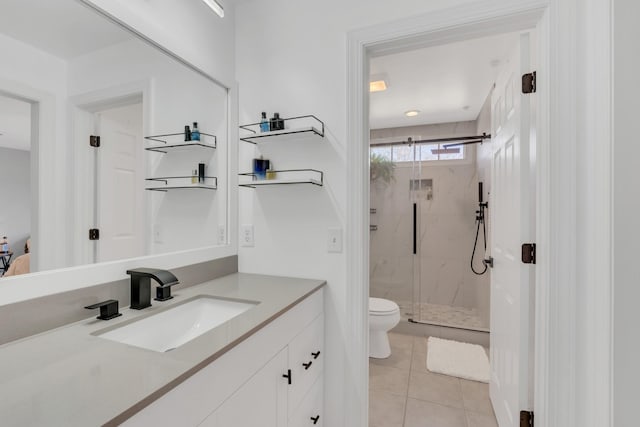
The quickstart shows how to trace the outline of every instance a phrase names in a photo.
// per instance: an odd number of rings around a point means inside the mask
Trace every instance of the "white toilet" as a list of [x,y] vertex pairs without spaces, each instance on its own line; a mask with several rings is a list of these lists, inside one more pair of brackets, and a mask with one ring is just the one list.
[[369,344],[369,357],[376,358],[386,358],[390,356],[391,352],[388,336],[388,331],[397,325],[400,320],[400,312],[399,307],[395,302],[384,299],[371,297],[369,300],[369,327],[370,331]]

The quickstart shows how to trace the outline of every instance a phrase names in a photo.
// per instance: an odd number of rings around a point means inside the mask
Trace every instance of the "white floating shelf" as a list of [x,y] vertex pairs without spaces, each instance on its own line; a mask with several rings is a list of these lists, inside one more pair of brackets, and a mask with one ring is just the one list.
[[183,141],[184,133],[176,133],[160,135],[146,136],[145,140],[153,141],[145,150],[163,153],[166,153],[170,151],[203,150],[207,150],[216,149],[217,145],[217,137],[211,134],[200,132],[200,140]]
[[319,186],[323,186],[323,172],[321,171],[310,169],[297,169],[295,170],[286,170],[270,171],[269,174],[275,177],[268,179],[255,179],[256,175],[252,173],[247,173],[239,174],[242,179],[238,186],[252,188],[283,185],[290,185],[303,184]]
[[171,190],[197,189],[216,190],[217,188],[217,177],[205,177],[205,182],[193,183],[191,182],[192,178],[191,176],[185,177],[184,175],[179,177],[161,177],[147,178],[146,181],[155,184],[154,186],[146,187],[146,190],[153,191],[160,191],[165,192]]
[[311,141],[322,141],[324,138],[324,123],[316,117],[311,114],[306,116],[302,116],[282,119],[285,124],[295,124],[296,127],[281,130],[277,130],[265,132],[260,132],[260,123],[256,123],[240,126],[241,129],[252,133],[252,134],[240,137],[240,140],[254,144],[259,144],[273,142],[277,142],[294,141],[298,142]]

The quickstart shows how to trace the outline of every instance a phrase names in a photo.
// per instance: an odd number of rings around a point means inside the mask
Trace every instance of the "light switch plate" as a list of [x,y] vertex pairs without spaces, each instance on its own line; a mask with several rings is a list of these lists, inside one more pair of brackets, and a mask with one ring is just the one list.
[[342,230],[341,228],[328,228],[328,252],[335,253],[341,253],[343,249],[343,245]]
[[254,228],[252,224],[246,224],[241,226],[240,235],[241,242],[241,246],[246,247],[254,247]]

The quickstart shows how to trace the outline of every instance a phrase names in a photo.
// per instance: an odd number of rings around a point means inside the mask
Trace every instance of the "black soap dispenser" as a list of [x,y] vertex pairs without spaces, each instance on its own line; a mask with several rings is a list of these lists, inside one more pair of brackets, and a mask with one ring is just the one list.
[[270,119],[270,130],[273,131],[284,130],[284,120],[280,118],[279,113],[274,113],[274,117]]

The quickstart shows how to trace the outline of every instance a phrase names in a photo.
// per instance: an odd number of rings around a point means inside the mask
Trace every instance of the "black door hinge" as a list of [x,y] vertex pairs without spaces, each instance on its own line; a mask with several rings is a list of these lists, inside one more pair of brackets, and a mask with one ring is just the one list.
[[534,427],[534,415],[533,411],[521,411],[520,414],[520,427]]
[[526,243],[522,245],[522,262],[526,264],[536,264],[536,244],[534,243]]
[[522,93],[525,94],[535,93],[536,91],[536,71],[531,72],[533,73],[529,73],[522,75]]
[[90,146],[93,147],[100,147],[100,136],[92,135],[90,135]]
[[100,236],[99,229],[90,229],[89,232],[89,240],[99,240],[99,234]]

